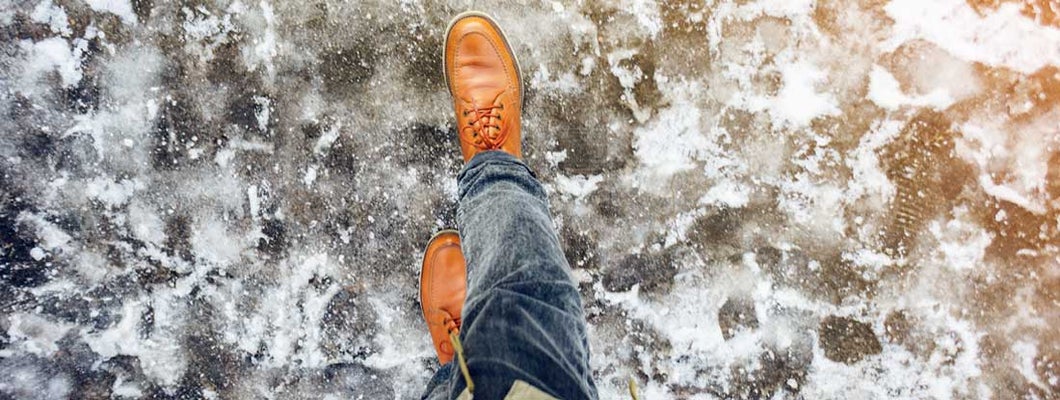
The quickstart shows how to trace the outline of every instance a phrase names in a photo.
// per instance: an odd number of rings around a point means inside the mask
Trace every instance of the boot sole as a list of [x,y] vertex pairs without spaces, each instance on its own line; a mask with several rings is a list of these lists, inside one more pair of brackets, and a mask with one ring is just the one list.
[[445,55],[446,51],[445,44],[448,43],[452,28],[456,23],[465,18],[470,17],[481,17],[491,24],[491,26],[499,32],[507,51],[511,55],[515,65],[516,74],[519,81],[520,101],[521,107],[525,109],[525,84],[519,60],[516,54],[512,49],[508,39],[508,36],[495,20],[489,15],[480,11],[465,11],[454,17],[448,24],[441,51],[443,62],[442,68],[446,85],[451,97],[454,96],[449,81],[448,72],[445,66]]

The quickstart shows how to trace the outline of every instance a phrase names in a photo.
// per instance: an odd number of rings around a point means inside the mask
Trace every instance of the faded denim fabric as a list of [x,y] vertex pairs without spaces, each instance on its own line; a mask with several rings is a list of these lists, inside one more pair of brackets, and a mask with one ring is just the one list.
[[[459,176],[459,200],[457,220],[468,271],[468,289],[460,332],[471,377],[475,383],[474,399],[503,399],[516,380],[521,380],[552,396],[562,399],[596,399],[598,395],[591,374],[586,324],[579,292],[572,278],[549,213],[546,193],[534,175],[522,161],[500,150],[478,153],[465,167]],[[424,399],[455,399],[465,389],[466,383],[455,360],[440,369],[428,385]]]

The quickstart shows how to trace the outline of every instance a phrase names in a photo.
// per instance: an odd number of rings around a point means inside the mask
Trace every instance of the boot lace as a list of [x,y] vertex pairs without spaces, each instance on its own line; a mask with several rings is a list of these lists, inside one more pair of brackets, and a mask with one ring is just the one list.
[[[504,109],[504,105],[496,105],[481,107],[472,104],[462,112],[465,117],[472,115],[474,116],[468,119],[467,125],[462,129],[469,138],[472,144],[481,150],[493,150],[501,148],[508,133],[501,129],[500,122],[502,119],[501,113],[495,113],[494,109],[499,111]],[[496,129],[498,134],[490,136],[490,129]],[[492,122],[494,117],[496,122]]]
[[461,372],[465,380],[469,394],[474,392],[475,386],[470,374],[466,361],[463,346],[459,338],[459,333],[460,319],[446,316],[444,323],[448,332],[449,338],[457,357],[457,361]]

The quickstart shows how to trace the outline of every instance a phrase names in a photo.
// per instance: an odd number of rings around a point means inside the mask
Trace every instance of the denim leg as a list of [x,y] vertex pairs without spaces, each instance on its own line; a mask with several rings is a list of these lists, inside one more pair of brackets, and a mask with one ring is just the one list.
[[448,399],[449,384],[450,384],[453,372],[455,367],[453,362],[449,362],[448,364],[442,365],[429,382],[423,395],[420,400],[444,400]]
[[[546,193],[535,177],[523,162],[504,152],[490,151],[478,154],[466,165],[459,177],[459,202],[457,217],[468,273],[468,293],[463,312],[461,335],[471,377],[476,382],[475,399],[501,399],[516,379],[522,380],[553,396],[563,399],[596,399],[597,392],[591,376],[586,325],[579,292],[572,278],[549,213]],[[450,391],[451,398],[459,395],[466,385],[462,375],[454,369]]]

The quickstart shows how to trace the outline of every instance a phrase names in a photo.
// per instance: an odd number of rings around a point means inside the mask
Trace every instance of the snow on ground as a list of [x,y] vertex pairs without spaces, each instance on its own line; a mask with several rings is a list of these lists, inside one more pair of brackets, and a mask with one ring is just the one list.
[[[629,378],[651,399],[785,398],[1047,399],[1060,397],[1060,173],[1060,6],[1051,0],[733,1],[481,2],[508,29],[528,80],[524,129],[527,160],[549,189],[556,223],[585,300],[594,355],[592,364],[603,398],[625,398]],[[444,24],[469,2],[208,1],[183,3],[121,0],[30,0],[0,4],[0,377],[0,397],[415,398],[437,367],[416,300],[420,249],[433,232],[453,225],[459,157],[439,61]]]

